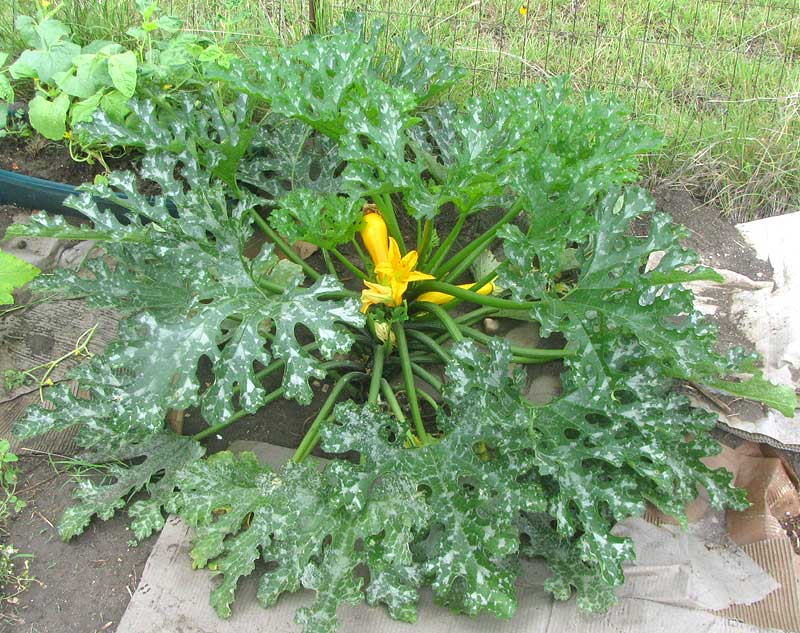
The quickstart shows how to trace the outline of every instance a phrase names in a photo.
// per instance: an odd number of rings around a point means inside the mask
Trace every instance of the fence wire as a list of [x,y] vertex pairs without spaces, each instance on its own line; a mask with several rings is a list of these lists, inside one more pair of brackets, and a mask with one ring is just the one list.
[[421,29],[438,45],[448,48],[467,75],[462,90],[469,94],[541,80],[568,72],[577,87],[616,93],[628,100],[637,113],[659,119],[684,113],[703,119],[702,112],[723,114],[722,131],[739,121],[735,110],[744,104],[750,116],[757,110],[769,112],[776,123],[782,121],[787,109],[800,98],[800,2],[796,0],[753,2],[729,0],[547,0],[536,1],[480,0],[459,3],[452,0],[320,0],[319,5],[327,23],[333,23],[349,10],[362,12],[372,21],[380,20],[386,26],[386,42],[410,28]]

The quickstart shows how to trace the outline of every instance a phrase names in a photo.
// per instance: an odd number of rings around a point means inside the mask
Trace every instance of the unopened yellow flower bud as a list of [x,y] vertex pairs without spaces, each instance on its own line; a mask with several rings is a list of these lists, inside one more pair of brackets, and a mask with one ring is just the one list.
[[375,331],[376,335],[380,341],[385,343],[389,339],[393,345],[396,343],[396,337],[395,333],[391,329],[389,323],[385,322],[375,322]]

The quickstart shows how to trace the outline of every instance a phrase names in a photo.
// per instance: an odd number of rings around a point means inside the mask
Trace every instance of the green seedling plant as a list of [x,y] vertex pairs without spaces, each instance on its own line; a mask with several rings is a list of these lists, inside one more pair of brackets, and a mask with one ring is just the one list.
[[[31,581],[29,566],[31,556],[20,552],[17,547],[4,539],[0,544],[0,604],[13,603],[17,600],[17,596],[27,588]],[[0,535],[5,536],[6,525],[12,513],[17,513],[27,506],[25,502],[16,495],[18,476],[16,466],[19,457],[12,452],[10,442],[4,438],[0,438]],[[0,621],[3,621],[3,610],[0,610]]]
[[25,501],[17,497],[16,493],[17,479],[17,473],[16,464],[19,460],[17,455],[11,451],[11,446],[9,440],[0,437],[0,486],[2,489],[2,497],[0,497],[0,525],[4,525],[6,519],[11,511],[18,512],[26,506]]
[[0,138],[6,135],[7,131],[9,112],[9,104],[13,103],[15,99],[15,93],[8,73],[8,69],[4,67],[8,58],[8,54],[4,52],[0,51]]
[[35,384],[39,391],[41,401],[44,403],[43,389],[54,384],[51,376],[54,370],[66,361],[70,360],[91,358],[94,354],[89,350],[89,346],[98,326],[97,323],[83,332],[76,341],[73,349],[58,357],[27,369],[6,369],[4,373],[4,387],[9,392],[27,383]]
[[[140,125],[122,128],[100,117],[84,128],[92,135],[147,146],[139,175],[157,184],[161,195],[145,196],[131,173],[114,173],[70,201],[94,223],[80,228],[42,213],[6,234],[97,240],[107,256],[89,260],[84,271],[61,270],[33,281],[32,290],[86,297],[90,307],[116,309],[123,317],[115,342],[71,373],[85,395],[79,398],[65,383],[44,392],[52,408],[33,407],[14,429],[21,438],[73,427],[91,462],[113,461],[107,482],[83,481],[58,526],[64,540],[80,534],[94,518],[108,519],[138,493],[127,509],[138,540],[163,528],[166,512],[179,513],[195,530],[191,562],[220,576],[210,601],[221,617],[231,616],[237,584],[263,561],[257,599],[268,608],[283,594],[310,588],[316,597],[295,614],[306,633],[335,632],[340,604],[385,605],[391,618],[414,622],[420,588],[430,586],[437,602],[458,613],[511,618],[517,606],[515,583],[525,557],[542,557],[553,571],[545,586],[559,600],[576,593],[580,609],[608,610],[633,551],[630,541],[610,533],[615,522],[643,513],[648,502],[686,525],[685,506],[704,487],[714,508],[747,506],[727,471],[710,469],[700,460],[720,450],[709,434],[716,416],[695,408],[674,386],[685,380],[794,414],[794,391],[768,383],[748,353],[716,351],[716,329],[696,311],[686,281],[722,279],[679,243],[685,232],[656,211],[650,194],[635,186],[639,156],[660,147],[660,135],[631,120],[623,107],[592,94],[574,95],[565,78],[452,103],[446,96],[460,72],[417,32],[398,43],[398,55],[385,55],[356,15],[323,36],[311,36],[277,54],[257,49],[219,73],[237,95],[222,108],[205,92],[163,126],[149,101],[130,101]],[[290,461],[278,469],[259,463],[252,453],[204,455],[203,441],[284,398],[308,407],[323,380],[322,401]],[[532,403],[523,388],[528,367],[545,364],[560,374],[563,394],[546,403]],[[513,344],[480,328],[485,317],[534,324],[551,346]],[[190,409],[207,424],[193,436],[177,435],[164,423],[168,410]],[[126,223],[97,207],[100,198],[113,198],[130,212]],[[305,261],[290,246],[299,239],[318,246],[319,254]],[[634,219],[650,219],[646,237],[629,230]],[[657,250],[664,254],[652,270],[644,265]],[[331,458],[322,468],[314,453]]]
[[[96,139],[76,133],[79,124],[91,121],[99,113],[118,125],[126,125],[131,115],[128,103],[133,96],[150,100],[164,117],[183,100],[186,92],[197,91],[211,82],[206,75],[210,70],[229,67],[233,55],[224,51],[224,45],[182,30],[182,20],[161,14],[155,2],[139,0],[136,4],[141,16],[141,24],[128,30],[133,46],[102,40],[95,40],[82,46],[75,42],[70,27],[57,19],[60,5],[41,4],[36,17],[21,15],[16,18],[15,27],[28,48],[8,67],[9,76],[17,81],[32,80],[35,94],[28,105],[28,117],[32,128],[46,138],[54,141],[67,140],[74,160],[104,161],[104,154],[109,150]],[[12,86],[5,75],[0,75],[1,116],[13,98]]]

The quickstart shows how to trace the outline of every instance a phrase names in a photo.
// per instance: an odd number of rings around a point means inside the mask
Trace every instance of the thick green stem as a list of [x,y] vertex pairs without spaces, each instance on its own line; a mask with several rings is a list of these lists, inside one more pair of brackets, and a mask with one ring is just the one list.
[[354,371],[346,374],[336,382],[332,390],[297,449],[292,459],[295,462],[301,462],[309,455],[319,441],[319,429],[323,422],[328,419],[338,398],[346,385],[356,378],[364,375],[363,373]]
[[437,341],[423,332],[413,329],[409,329],[407,333],[408,336],[418,341],[427,347],[437,355],[444,363],[448,363],[450,359],[449,355],[441,346]]
[[282,251],[287,258],[294,263],[300,266],[308,276],[316,280],[322,276],[295,252],[288,243],[285,242],[280,236],[260,215],[256,210],[252,210],[251,214],[259,228],[269,237],[278,249]]
[[[538,362],[547,362],[564,358],[570,357],[575,355],[575,351],[566,348],[560,349],[549,349],[531,348],[514,345],[508,346],[514,357],[514,362],[518,362],[532,364]],[[497,338],[483,333],[476,329],[460,324],[455,324],[462,335],[465,335],[483,344],[487,344],[494,339]],[[431,323],[420,323],[409,326],[412,327],[430,327],[439,329],[441,326]],[[449,336],[454,339],[451,329],[447,328]]]
[[488,307],[482,307],[461,315],[455,318],[455,321],[460,324],[469,325],[494,314],[498,311],[496,308],[486,306]]
[[[494,280],[496,276],[493,270],[492,271],[479,280],[473,283],[467,290],[470,292],[476,292],[481,288]],[[458,305],[462,303],[465,299],[457,297],[454,297],[452,300],[443,305],[444,309],[451,310]]]
[[[470,325],[484,318],[498,313],[498,309],[490,307],[481,307],[456,317],[455,318],[456,323],[463,325]],[[445,332],[434,339],[435,342],[440,345],[449,338],[449,334]],[[447,308],[448,303],[443,307]]]
[[333,276],[338,278],[338,275],[336,271],[332,261],[330,257],[330,252],[326,249],[322,249],[323,257],[324,261],[329,273]]
[[439,281],[423,281],[416,284],[414,291],[417,296],[425,292],[432,291],[437,291],[445,293],[469,302],[481,305],[500,309],[515,310],[529,310],[535,306],[537,302],[531,301],[517,301],[495,297],[491,295],[482,295],[477,293],[452,284]]
[[367,255],[356,239],[350,241],[362,262],[363,266],[369,270],[371,265],[372,265],[372,261]]
[[432,220],[428,219],[424,223],[421,237],[418,241],[418,245],[417,245],[419,256],[419,260],[422,264],[426,261],[430,247],[434,224]]
[[376,404],[379,393],[380,387],[380,382],[382,378],[385,352],[385,347],[381,344],[375,346],[373,358],[373,366],[371,379],[368,398],[368,402]]
[[[223,422],[207,428],[192,436],[193,440],[200,441],[212,435],[214,435],[243,418],[250,414],[244,410],[238,410]],[[281,387],[266,395],[263,405],[266,406],[283,395],[285,388]]]
[[420,302],[420,307],[432,313],[442,324],[447,330],[451,337],[457,342],[463,340],[463,335],[458,325],[452,317],[442,307],[432,303]]
[[443,386],[443,384],[441,380],[416,363],[411,362],[411,365],[413,373],[426,382],[435,389],[441,393]]
[[[572,356],[576,353],[573,350],[561,349],[546,349],[532,348],[514,345],[510,345],[509,348],[512,353],[516,355],[529,358],[554,360]],[[476,329],[463,325],[459,325],[462,332],[468,336],[482,343],[487,344],[494,338]]]
[[346,258],[339,250],[335,248],[331,250],[331,251],[336,258],[349,270],[354,274],[363,280],[367,279],[367,275]]
[[380,210],[383,218],[386,223],[389,234],[396,240],[403,255],[407,252],[406,246],[401,232],[399,226],[390,194],[379,194],[373,198]]
[[381,391],[389,406],[395,416],[399,422],[404,423],[406,422],[406,418],[392,389],[388,381],[383,377],[380,382]]
[[423,399],[436,411],[437,411],[439,407],[435,399],[429,394],[424,390],[420,389],[418,393],[419,396]]
[[461,213],[458,218],[455,224],[444,241],[437,250],[433,258],[428,266],[431,274],[436,274],[437,268],[451,248],[458,236],[466,220],[466,214]]
[[401,367],[413,420],[417,434],[423,445],[427,445],[429,443],[427,435],[422,422],[421,413],[415,387],[411,361],[410,361],[407,342],[404,328],[402,323],[396,322],[393,327],[397,342],[397,346],[401,362]]
[[447,279],[454,279],[468,268],[477,256],[494,240],[499,229],[506,224],[514,219],[519,213],[523,205],[522,199],[518,199],[504,216],[478,239],[472,242],[453,257],[437,272],[440,277],[446,276]]
[[[230,418],[216,425],[207,428],[193,435],[193,439],[199,441],[219,432],[246,416],[249,412],[240,410],[233,413]],[[284,365],[285,360],[279,359],[274,361],[255,374],[256,380],[260,381],[268,376]],[[337,361],[330,361],[322,365],[327,371],[339,367],[351,367],[352,363]],[[267,394],[264,405],[268,404],[272,402],[283,394],[285,388],[281,387]],[[320,345],[316,342],[302,347],[306,351],[312,351]],[[238,393],[240,389],[238,384],[233,390],[234,393]]]

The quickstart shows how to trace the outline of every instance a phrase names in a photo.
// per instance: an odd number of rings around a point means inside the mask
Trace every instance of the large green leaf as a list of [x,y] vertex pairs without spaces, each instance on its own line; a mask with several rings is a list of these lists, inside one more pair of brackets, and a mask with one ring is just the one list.
[[[173,495],[176,473],[182,468],[200,458],[205,451],[199,444],[190,438],[179,436],[167,431],[148,436],[140,442],[129,442],[115,451],[104,450],[95,457],[90,453],[85,455],[85,459],[119,460],[144,459],[135,465],[127,466],[121,463],[111,463],[105,478],[111,481],[98,483],[88,478],[82,478],[73,493],[77,503],[68,508],[61,517],[58,527],[60,536],[66,541],[83,532],[95,514],[104,521],[110,519],[116,511],[124,506],[131,495],[146,489],[148,493],[147,499],[134,502],[129,508],[134,536],[138,539],[143,539],[163,528],[164,522],[163,510],[169,511],[173,510]],[[163,475],[154,484],[150,481],[158,475]]]
[[286,117],[296,119],[333,138],[338,138],[345,131],[341,108],[350,101],[364,98],[370,90],[370,80],[378,77],[369,68],[376,46],[376,33],[369,39],[364,38],[364,22],[362,16],[353,16],[350,20],[334,28],[328,36],[311,35],[275,56],[265,50],[254,51],[247,62],[237,61],[232,64],[231,71],[222,74],[223,78],[233,83],[241,90],[267,100],[273,112]]
[[[301,324],[315,337],[318,353],[324,360],[348,351],[354,338],[342,324],[363,325],[357,300],[328,298],[344,290],[337,280],[325,276],[309,287],[300,287],[301,275],[286,273],[287,263],[280,264],[268,244],[254,260],[244,256],[244,246],[252,232],[249,218],[256,200],[248,196],[229,210],[224,188],[202,179],[192,158],[183,157],[183,183],[174,179],[175,158],[154,152],[143,160],[141,174],[159,184],[165,195],[150,199],[137,192],[132,174],[111,174],[108,185],[89,188],[93,196],[113,198],[117,190],[126,196],[118,201],[140,219],[150,220],[146,227],[136,221],[122,227],[108,213],[99,211],[89,192],[71,203],[96,222],[93,237],[108,240],[107,250],[120,264],[110,266],[105,259],[94,259],[88,266],[89,275],[65,269],[40,280],[37,288],[69,296],[88,295],[91,307],[112,307],[131,316],[119,326],[120,342],[110,349],[104,361],[111,370],[124,372],[125,403],[149,402],[156,418],[167,410],[200,404],[209,423],[224,422],[234,411],[234,396],[246,411],[255,412],[264,402],[265,392],[256,377],[256,363],[266,365],[275,357],[285,361],[284,380],[285,396],[307,404],[312,396],[308,380],[326,376],[320,360],[298,343],[296,328]],[[59,235],[58,228],[64,226],[64,236],[74,236],[72,228],[38,218],[25,235]],[[212,361],[215,381],[203,391],[196,372],[201,356]],[[72,408],[58,412],[61,420],[70,420]],[[48,430],[42,424],[28,429],[27,434]],[[124,241],[134,235],[136,242]]]
[[[460,107],[447,103],[424,115],[424,124],[410,129],[413,151],[434,176],[434,182],[413,190],[409,197],[411,206],[427,217],[432,217],[443,204],[453,203],[461,214],[473,213],[500,204],[507,172],[511,167],[510,156],[519,149],[524,132],[533,125],[532,106],[529,97],[521,102],[519,93],[497,93],[491,96],[475,98]],[[518,116],[520,110],[529,116],[523,117]]]
[[70,103],[70,99],[64,92],[51,100],[39,93],[29,102],[28,115],[32,127],[44,137],[51,140],[63,140],[66,130],[66,118]]
[[0,305],[5,304],[10,304],[14,302],[12,291],[23,286],[27,283],[35,278],[40,273],[39,269],[25,261],[21,260],[6,252],[0,251]]
[[[683,231],[673,226],[667,216],[655,215],[652,219],[648,236],[641,239],[628,233],[631,220],[654,211],[653,199],[642,189],[631,188],[623,192],[614,189],[598,203],[595,213],[577,221],[569,220],[569,226],[585,225],[591,233],[576,255],[580,267],[576,281],[565,292],[557,283],[560,271],[534,265],[545,261],[562,262],[566,244],[557,251],[555,240],[542,247],[540,241],[523,234],[516,226],[506,226],[502,232],[508,261],[500,270],[500,285],[511,290],[514,298],[538,300],[530,314],[541,323],[545,335],[559,330],[576,345],[579,357],[594,357],[597,366],[602,367],[601,351],[632,336],[662,371],[672,377],[708,383],[723,389],[725,376],[742,372],[755,373],[752,383],[730,383],[731,390],[778,405],[787,416],[792,414],[796,400],[790,389],[774,386],[764,380],[739,349],[723,355],[715,351],[716,329],[694,309],[692,293],[679,284],[691,280],[720,280],[715,271],[696,266],[697,254],[680,247]],[[642,269],[649,254],[661,250],[666,254],[654,270],[643,274]]]
[[362,223],[363,215],[363,200],[340,196],[333,194],[319,195],[309,189],[295,189],[281,198],[279,206],[271,213],[269,220],[271,225],[291,243],[301,240],[315,244],[323,248],[333,248],[354,238]]
[[127,51],[111,55],[108,59],[108,72],[115,88],[123,95],[129,99],[133,96],[136,88],[137,74],[137,59],[135,54],[131,51]]
[[[527,239],[536,250],[540,268],[551,275],[558,271],[558,255],[569,241],[584,242],[594,230],[591,214],[585,212],[594,202],[616,186],[635,180],[638,176],[639,155],[660,148],[661,138],[652,129],[630,122],[627,109],[621,104],[588,92],[582,99],[572,96],[565,76],[531,89],[519,88],[508,92],[508,98],[516,103],[513,121],[525,130],[521,151],[514,154],[506,183],[519,195],[530,218]],[[525,109],[526,100],[531,106]]]
[[[693,279],[718,280],[716,272],[696,265],[698,257],[678,244],[683,232],[671,225],[667,217],[655,215],[646,238],[630,234],[630,221],[653,211],[652,199],[644,191],[633,188],[626,191],[614,190],[603,198],[585,222],[591,229],[589,238],[566,257],[566,244],[559,253],[548,244],[549,256],[562,263],[571,260],[567,271],[552,272],[539,265],[539,243],[512,226],[502,232],[507,259],[499,269],[499,283],[520,300],[535,300],[530,315],[540,322],[543,336],[562,331],[575,355],[565,359],[564,396],[540,409],[535,421],[537,470],[549,495],[548,510],[563,546],[554,549],[539,545],[530,550],[544,555],[561,576],[550,584],[558,597],[564,597],[570,585],[588,593],[587,606],[594,608],[609,603],[605,591],[598,595],[579,578],[587,566],[587,576],[611,586],[623,583],[622,563],[634,554],[629,543],[608,533],[616,521],[643,513],[645,500],[685,522],[684,508],[703,486],[715,507],[747,507],[744,495],[732,488],[729,472],[708,470],[699,460],[720,450],[708,433],[715,423],[715,416],[691,408],[687,399],[672,391],[672,377],[716,384],[726,375],[749,367],[741,353],[721,355],[715,351],[715,330],[694,310],[691,293],[679,284]],[[793,396],[755,376],[762,392],[752,389],[748,395],[762,400],[778,391],[793,401]],[[650,253],[663,250],[664,255],[656,268],[645,273],[644,266]]]
[[571,360],[563,377],[566,395],[539,410],[535,427],[537,435],[536,461],[539,474],[548,482],[549,513],[555,520],[561,538],[574,540],[581,557],[607,585],[617,585],[623,582],[622,563],[633,555],[629,541],[608,534],[616,521],[643,514],[646,500],[685,523],[685,507],[696,497],[698,488],[703,486],[716,508],[727,506],[741,509],[747,506],[745,495],[732,487],[732,476],[725,470],[710,471],[700,460],[719,451],[719,445],[708,435],[715,422],[715,416],[690,407],[688,400],[672,391],[671,381],[656,371],[645,350],[631,339],[606,337],[595,341],[580,359]]
[[324,194],[334,194],[340,190],[340,173],[342,163],[337,145],[325,136],[314,132],[313,128],[300,121],[271,114],[254,137],[248,154],[241,162],[237,176],[239,180],[253,187],[266,198],[277,201],[291,191],[298,189],[305,189]]
[[[211,601],[220,614],[227,617],[238,579],[252,572],[258,557],[276,566],[262,576],[259,598],[265,606],[272,605],[282,592],[309,588],[316,591],[316,601],[295,616],[308,633],[334,631],[337,605],[362,601],[361,582],[354,574],[355,566],[365,564],[371,573],[366,600],[387,603],[391,616],[413,622],[418,585],[425,579],[431,582],[440,602],[471,615],[486,611],[508,618],[515,610],[514,567],[508,559],[517,551],[519,512],[544,509],[541,487],[526,478],[533,471],[532,410],[522,399],[517,384],[508,377],[509,351],[498,342],[487,357],[469,342],[453,348],[454,361],[448,368],[447,400],[451,411],[439,420],[445,435],[427,448],[407,448],[402,425],[372,405],[341,404],[335,411],[336,422],[322,429],[322,446],[329,452],[357,451],[361,458],[358,464],[335,460],[322,473],[312,464],[289,463],[278,473],[259,467],[250,454],[237,458],[225,452],[190,467],[180,482],[182,514],[198,529],[192,555],[196,565],[203,566],[212,561],[223,578]],[[491,447],[491,458],[479,455],[475,448],[480,441]]]
[[[233,189],[238,189],[236,170],[255,133],[255,128],[250,120],[251,100],[245,95],[241,95],[220,108],[207,89],[200,100],[184,95],[173,108],[161,108],[155,101],[134,99],[129,101],[125,98],[126,107],[130,106],[132,116],[122,123],[113,112],[100,111],[95,113],[93,119],[78,126],[77,133],[83,138],[108,145],[129,148],[139,148],[148,152],[158,151],[170,153],[180,158],[185,155],[190,156]],[[105,111],[109,109],[101,103]]]
[[549,516],[541,514],[526,514],[520,521],[520,531],[526,538],[521,546],[521,552],[526,556],[545,559],[553,574],[544,581],[544,586],[557,600],[567,600],[572,596],[573,590],[577,590],[577,603],[579,608],[587,612],[605,612],[617,602],[613,588],[604,582],[595,569],[588,565],[581,559],[580,552],[573,541],[559,536],[550,524],[551,520]]
[[51,82],[58,73],[71,69],[73,58],[81,53],[80,46],[72,42],[70,29],[64,23],[51,18],[38,22],[29,16],[18,15],[15,22],[16,29],[30,49],[23,51],[17,59],[8,69],[14,79],[25,78],[37,79],[46,84]]
[[427,37],[420,31],[415,30],[408,33],[405,40],[397,42],[400,52],[398,61],[394,69],[383,68],[389,83],[415,95],[421,104],[450,89],[456,81],[464,75],[464,70],[454,66],[447,52],[430,44]]
[[[273,567],[261,577],[258,598],[263,606],[272,606],[283,592],[295,592],[305,587],[318,592],[312,605],[297,612],[296,620],[310,633],[336,631],[336,608],[342,603],[357,604],[363,600],[362,581],[355,573],[358,564],[370,566],[379,587],[371,592],[371,602],[385,601],[400,615],[409,615],[403,609],[404,602],[416,600],[415,579],[409,543],[415,528],[423,526],[428,511],[411,481],[393,475],[371,489],[369,507],[364,506],[366,491],[358,488],[360,468],[341,462],[321,474],[314,464],[290,462],[278,472],[260,466],[252,454],[245,453],[237,457],[225,451],[189,467],[180,482],[182,515],[198,530],[191,553],[195,566],[203,567],[212,562],[223,580],[211,595],[211,603],[222,617],[228,617],[238,581],[255,570],[255,562],[260,558]],[[404,588],[399,594],[377,589],[391,577],[393,589]],[[356,483],[355,492],[345,489]]]
[[[444,396],[450,412],[440,414],[438,425],[445,435],[432,445],[413,451],[404,447],[405,434],[396,421],[367,407],[340,406],[337,412],[337,425],[324,428],[322,443],[325,450],[336,453],[353,450],[359,453],[368,477],[360,486],[367,487],[372,477],[394,473],[407,476],[425,491],[431,514],[427,535],[415,549],[423,573],[432,586],[438,601],[458,611],[473,615],[486,611],[500,617],[510,617],[516,609],[515,570],[508,560],[518,549],[517,515],[524,511],[536,511],[544,508],[543,490],[530,477],[534,471],[531,429],[535,418],[534,410],[521,397],[518,384],[507,376],[510,353],[504,344],[493,342],[488,357],[473,344],[464,342],[452,348],[453,360],[447,367],[447,386]],[[489,449],[489,457],[479,455],[478,447],[481,443]]]
[[354,191],[358,195],[371,195],[410,190],[419,180],[420,166],[406,159],[407,129],[419,120],[410,114],[418,104],[411,94],[393,90],[376,79],[363,99],[352,101],[342,110],[346,132],[340,139],[340,156],[348,162],[343,175],[344,186]]

